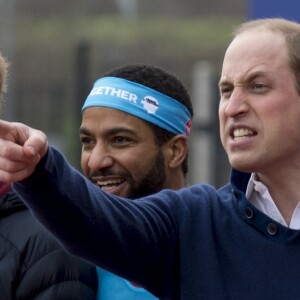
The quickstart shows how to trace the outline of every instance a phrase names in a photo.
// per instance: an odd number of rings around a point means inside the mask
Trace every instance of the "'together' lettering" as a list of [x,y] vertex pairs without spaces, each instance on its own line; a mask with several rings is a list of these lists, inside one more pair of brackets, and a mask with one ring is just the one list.
[[136,94],[128,92],[128,91],[121,89],[114,88],[110,87],[97,87],[93,88],[90,94],[91,96],[96,95],[108,95],[113,96],[127,100],[136,104],[138,98]]

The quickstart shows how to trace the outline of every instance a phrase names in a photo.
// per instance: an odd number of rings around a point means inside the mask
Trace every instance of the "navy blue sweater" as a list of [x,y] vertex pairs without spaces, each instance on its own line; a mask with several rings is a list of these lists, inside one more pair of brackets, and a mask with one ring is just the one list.
[[143,286],[161,299],[183,299],[187,300],[202,299],[236,299],[267,300],[300,299],[300,242],[299,231],[291,230],[277,223],[259,211],[246,200],[245,191],[250,175],[233,170],[230,184],[217,191],[209,185],[196,185],[177,191],[166,190],[143,199],[132,201],[119,198],[101,191],[66,163],[62,155],[51,147],[48,153],[30,178],[15,185],[17,191],[31,208],[36,216],[47,228],[51,230],[69,251]]

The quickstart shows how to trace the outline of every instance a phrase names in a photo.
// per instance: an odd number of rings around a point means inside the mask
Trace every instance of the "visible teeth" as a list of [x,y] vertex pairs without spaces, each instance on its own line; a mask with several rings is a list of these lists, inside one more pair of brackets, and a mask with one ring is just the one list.
[[117,186],[123,182],[125,180],[120,179],[116,179],[116,180],[98,181],[95,183],[103,190],[107,191]]
[[253,136],[254,134],[251,130],[247,129],[235,129],[233,133],[233,137],[235,138],[239,138],[247,136]]

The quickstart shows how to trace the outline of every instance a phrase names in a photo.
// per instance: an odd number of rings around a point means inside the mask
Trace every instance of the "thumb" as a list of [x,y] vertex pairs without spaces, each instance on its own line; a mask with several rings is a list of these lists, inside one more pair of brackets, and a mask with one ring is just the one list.
[[28,137],[23,146],[23,151],[26,156],[34,158],[38,161],[46,154],[48,147],[48,142],[47,137],[42,131],[34,129],[27,127],[28,131],[27,136]]

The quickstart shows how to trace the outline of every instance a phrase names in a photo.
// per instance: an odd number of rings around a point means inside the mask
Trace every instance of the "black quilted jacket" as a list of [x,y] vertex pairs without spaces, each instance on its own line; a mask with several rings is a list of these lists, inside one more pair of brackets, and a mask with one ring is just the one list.
[[29,210],[11,189],[9,192],[0,198],[0,300],[19,300],[23,299],[32,300],[62,300],[83,299],[85,300],[96,299],[97,281],[96,272],[94,267],[86,262],[67,253],[46,230],[34,219]]

